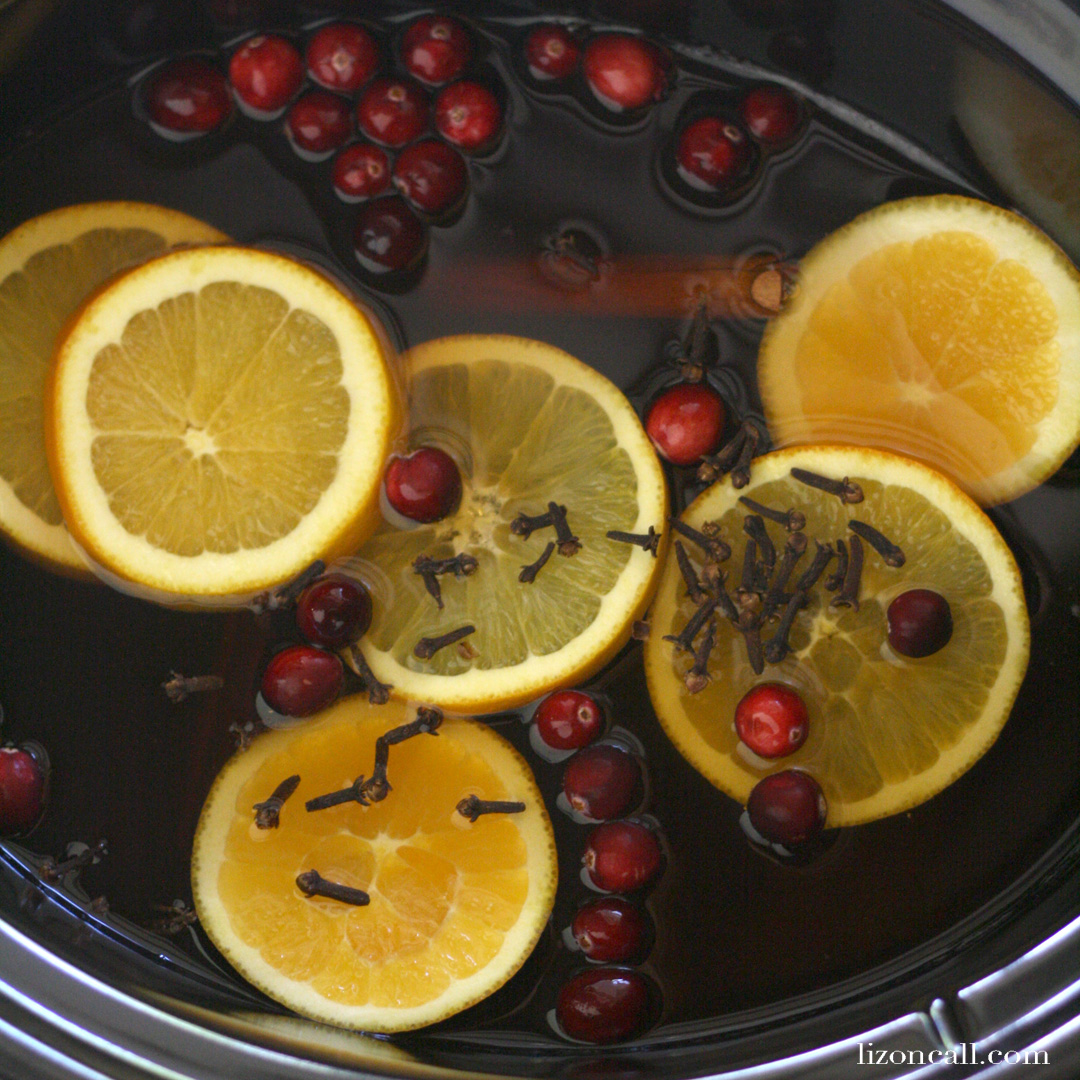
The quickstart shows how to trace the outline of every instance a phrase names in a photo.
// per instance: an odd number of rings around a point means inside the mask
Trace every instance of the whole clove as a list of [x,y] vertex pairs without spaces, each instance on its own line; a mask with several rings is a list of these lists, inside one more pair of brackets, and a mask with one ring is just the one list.
[[473,793],[459,801],[456,806],[457,812],[474,824],[481,815],[495,813],[520,813],[526,811],[526,803],[517,801],[482,800]]
[[706,633],[701,644],[695,652],[693,664],[684,677],[684,683],[688,692],[692,694],[698,693],[704,689],[710,680],[707,667],[708,661],[715,644],[716,624],[714,619],[710,619]]
[[253,805],[255,815],[254,824],[260,829],[278,828],[280,823],[280,812],[288,798],[294,793],[300,781],[300,774],[294,774],[281,782],[275,789],[269,798]]
[[307,897],[322,897],[335,900],[355,906],[367,906],[370,902],[370,896],[365,891],[323,878],[315,869],[298,874],[295,880],[298,888]]
[[659,543],[661,536],[653,526],[649,526],[648,532],[644,534],[637,534],[616,530],[607,531],[606,537],[611,540],[637,546],[657,557]]
[[421,638],[414,647],[413,654],[419,659],[427,660],[431,658],[441,649],[453,644],[474,633],[476,628],[471,623],[440,636]]
[[755,513],[766,519],[781,525],[789,532],[798,532],[805,528],[806,519],[804,514],[791,508],[785,511],[779,511],[754,500],[747,496],[739,496],[739,502]]
[[846,476],[841,480],[831,479],[800,468],[792,468],[789,473],[794,479],[803,484],[836,496],[845,504],[852,504],[862,502],[864,497],[861,487]]
[[529,584],[533,583],[540,571],[546,564],[557,547],[554,541],[549,541],[536,561],[521,568],[518,578],[519,582]]
[[349,653],[358,674],[362,681],[368,696],[369,703],[376,705],[386,704],[390,697],[391,685],[382,683],[373,673],[360,647],[354,642],[349,645]]
[[891,541],[875,528],[864,522],[853,520],[849,520],[849,529],[872,547],[889,567],[898,568],[904,565],[906,558],[901,548]]
[[558,505],[554,502],[548,502],[548,508],[556,532],[557,550],[560,555],[569,557],[578,553],[581,548],[581,542],[572,532],[568,523],[566,507]]
[[837,554],[837,569],[825,580],[824,585],[827,590],[834,592],[841,588],[846,574],[848,562],[848,552],[846,543],[843,539],[839,539],[834,542]]
[[863,544],[858,534],[851,536],[848,547],[848,563],[843,583],[841,589],[830,601],[830,607],[850,607],[857,612],[859,608],[859,593],[863,560]]

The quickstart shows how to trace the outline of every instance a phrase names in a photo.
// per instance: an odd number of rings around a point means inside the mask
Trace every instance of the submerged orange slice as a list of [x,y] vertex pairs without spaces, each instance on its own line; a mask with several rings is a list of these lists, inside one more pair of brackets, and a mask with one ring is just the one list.
[[770,430],[778,446],[833,442],[876,447],[917,457],[943,472],[984,505],[1013,499],[1047,478],[1080,443],[1080,275],[1049,238],[1016,214],[967,197],[938,196],[903,200],[871,210],[824,240],[800,263],[799,287],[793,302],[767,328],[759,354],[759,382]]
[[[557,882],[557,861],[551,824],[529,766],[505,740],[477,721],[445,719],[435,735],[421,734],[391,747],[387,776],[393,788],[384,800],[365,807],[355,801],[309,813],[306,800],[351,785],[358,775],[371,775],[377,737],[414,717],[398,703],[375,707],[353,697],[297,728],[265,733],[226,765],[208,796],[197,830],[192,861],[193,894],[200,922],[217,947],[245,978],[276,1000],[303,1015],[338,1026],[384,1032],[413,1029],[444,1019],[489,995],[514,974],[532,951],[550,915]],[[303,894],[296,877],[312,869],[326,879],[369,893],[367,907]],[[252,809],[294,773],[300,783],[283,807],[278,828],[257,829]],[[454,808],[470,794],[485,800],[523,801],[525,812],[484,814],[471,823]]]

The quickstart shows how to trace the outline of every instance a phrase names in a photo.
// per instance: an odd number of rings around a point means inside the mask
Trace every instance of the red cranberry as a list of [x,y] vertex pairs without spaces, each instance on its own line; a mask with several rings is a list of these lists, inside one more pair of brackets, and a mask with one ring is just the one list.
[[722,400],[716,392],[703,383],[684,383],[672,387],[662,393],[651,406],[646,421],[646,432],[660,455],[677,466],[692,464],[718,446],[725,423],[726,411]]
[[260,35],[245,42],[232,57],[229,68],[230,81],[241,104],[255,115],[263,118],[280,113],[299,88],[304,76],[304,66],[301,56],[293,44],[285,38],[274,35]]
[[588,694],[575,690],[561,690],[553,693],[542,701],[533,715],[541,740],[554,750],[574,750],[585,746],[599,737],[604,727],[604,713],[598,702]]
[[306,51],[306,63],[311,78],[326,89],[350,93],[356,90],[370,79],[379,63],[379,49],[373,37],[361,26],[351,23],[332,23],[318,29],[309,42]]
[[430,85],[443,84],[459,75],[471,59],[473,48],[470,33],[456,20],[440,15],[428,15],[414,22],[406,31],[402,39],[401,57],[404,67],[416,78]]
[[460,203],[466,192],[468,176],[464,161],[454,149],[435,139],[426,139],[412,144],[400,152],[393,166],[393,182],[409,203],[422,212],[433,215],[445,214]]
[[647,41],[637,37],[621,34],[605,34],[593,38],[586,46],[583,58],[583,70],[588,83],[597,99],[606,107],[615,111],[634,110],[659,99],[665,90],[666,72],[659,51]]
[[440,520],[453,511],[459,503],[462,492],[462,480],[457,464],[447,453],[435,447],[422,447],[406,457],[393,456],[384,474],[387,499],[394,510],[413,521],[428,523]]
[[346,141],[351,133],[350,108],[344,100],[333,94],[320,90],[315,90],[303,95],[289,109],[286,121],[287,132],[296,149],[305,156],[320,157],[326,156]]
[[793,768],[766,776],[755,785],[749,796],[747,808],[751,825],[767,841],[788,847],[797,846],[818,834],[824,826],[827,812],[827,804],[820,786],[808,773]]
[[381,274],[405,270],[417,265],[425,250],[427,237],[426,229],[399,198],[382,198],[367,203],[362,209],[354,230],[354,249],[358,260],[363,268],[374,274]]
[[576,68],[580,51],[577,42],[566,28],[556,25],[543,25],[535,28],[529,35],[525,43],[524,51],[530,74],[540,80],[556,80],[568,77]]
[[215,67],[198,58],[181,58],[166,65],[153,76],[146,89],[144,99],[151,121],[166,132],[181,135],[206,133],[219,127],[232,113],[232,103],[225,78]]
[[679,135],[676,150],[678,172],[687,183],[700,190],[715,191],[731,185],[745,173],[751,158],[751,147],[744,132],[735,124],[715,116],[704,116],[689,124]]
[[739,114],[751,134],[765,144],[776,146],[787,142],[800,125],[800,106],[794,95],[785,88],[774,86],[761,86],[749,91],[739,104]]
[[465,150],[476,150],[492,143],[498,134],[502,123],[502,110],[494,93],[485,86],[475,82],[461,81],[447,87],[440,92],[435,102],[435,123],[440,134],[448,141]]
[[369,628],[372,617],[372,601],[369,593],[362,583],[343,574],[331,573],[318,578],[299,595],[296,607],[296,620],[300,631],[311,643],[330,649],[337,649],[361,637]]
[[897,596],[890,604],[887,610],[888,640],[894,651],[906,657],[917,658],[929,656],[943,648],[951,640],[953,625],[950,606],[944,597],[930,589],[911,589]]
[[633,962],[643,956],[649,931],[649,921],[639,908],[625,900],[615,897],[604,897],[589,902],[576,913],[571,926],[571,932],[582,953],[592,961],[607,963]]
[[590,834],[583,859],[583,863],[593,884],[599,889],[610,892],[632,892],[649,883],[660,870],[662,855],[658,838],[652,830],[636,822],[624,820],[604,823],[594,828]]
[[20,836],[29,833],[42,818],[47,800],[49,772],[48,759],[42,747],[35,743],[27,743],[20,747],[10,746],[0,747],[0,836]]
[[363,94],[357,106],[357,120],[362,131],[370,138],[387,146],[400,147],[419,137],[427,127],[429,106],[426,93],[415,84],[398,79],[382,78],[374,81]]
[[339,196],[346,201],[358,201],[378,195],[387,190],[391,182],[391,172],[389,158],[382,148],[366,143],[357,143],[347,147],[338,154],[333,165],[333,185]]
[[809,726],[807,709],[800,695],[788,686],[778,683],[763,683],[755,686],[745,694],[736,707],[735,722],[739,737],[751,751],[764,758],[775,758],[788,755],[802,746],[808,736]]
[[589,746],[575,754],[566,767],[563,778],[563,792],[573,811],[595,820],[607,820],[618,817],[629,809],[641,782],[641,769],[638,760],[630,753],[613,744]]
[[301,717],[312,715],[333,703],[341,692],[344,676],[342,661],[335,653],[305,645],[298,645],[284,649],[273,657],[264,672],[261,684],[261,692],[264,700],[274,711],[286,716]]
[[640,1033],[647,1025],[650,1009],[650,997],[646,979],[635,971],[613,968],[601,968],[582,972],[568,980],[559,991],[556,1006],[556,1019],[563,1032],[570,1038],[597,1044],[608,1044],[624,1041]]

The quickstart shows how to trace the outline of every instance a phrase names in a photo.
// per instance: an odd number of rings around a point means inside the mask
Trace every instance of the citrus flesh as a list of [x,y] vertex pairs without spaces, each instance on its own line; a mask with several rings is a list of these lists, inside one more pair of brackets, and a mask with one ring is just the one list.
[[[778,664],[766,664],[760,676],[751,671],[743,638],[726,618],[717,618],[716,644],[707,667],[711,681],[697,694],[689,693],[683,680],[693,661],[663,636],[681,632],[694,608],[674,559],[668,560],[654,605],[644,659],[649,689],[660,723],[687,760],[715,785],[744,804],[753,786],[766,774],[789,768],[804,768],[821,784],[828,802],[827,826],[853,825],[901,812],[930,798],[966,771],[992,745],[1008,716],[1025,671],[1029,653],[1029,627],[1019,572],[1009,549],[983,512],[946,478],[916,462],[879,451],[840,447],[807,447],[777,451],[754,461],[750,485],[739,492],[722,481],[703,492],[681,516],[691,526],[717,520],[730,546],[728,592],[735,594],[746,544],[742,521],[750,511],[737,501],[740,494],[782,511],[792,507],[806,516],[805,534],[824,543],[849,537],[849,520],[866,522],[900,545],[907,559],[901,568],[889,567],[867,544],[857,610],[829,604],[835,595],[822,585],[836,562],[812,590],[789,635],[792,652]],[[809,713],[809,736],[795,753],[769,761],[755,756],[738,738],[734,725],[735,705],[752,686],[766,681],[786,683],[802,696]],[[901,657],[888,646],[886,611],[895,596],[920,587],[943,595],[952,612],[953,633],[946,647],[922,660]],[[865,500],[853,506],[793,479],[792,467],[834,478],[849,477],[861,486]],[[787,535],[779,524],[765,523],[777,551],[782,553]],[[792,585],[813,560],[813,542],[790,578]],[[694,544],[683,541],[696,567],[703,557]],[[775,630],[773,622],[760,630],[766,642]]]
[[[308,812],[306,800],[349,786],[360,775],[371,775],[377,737],[414,717],[399,703],[375,707],[353,696],[295,729],[266,732],[230,761],[215,782],[200,816],[192,860],[193,895],[200,922],[216,946],[247,980],[294,1011],[329,1024],[378,1032],[410,1030],[450,1016],[489,995],[516,972],[534,947],[550,915],[557,882],[557,862],[551,823],[528,765],[504,739],[476,721],[446,718],[435,736],[421,733],[390,748],[387,798],[365,807],[355,802]],[[302,894],[295,877],[314,868],[324,878],[370,894],[367,907]],[[283,807],[278,828],[257,829],[252,808],[294,773],[300,783]],[[454,808],[468,796],[525,803],[525,812],[484,814],[471,823]]]
[[28,555],[62,572],[86,573],[85,563],[70,541],[48,470],[42,424],[44,386],[49,365],[65,324],[92,292],[117,272],[179,244],[224,243],[228,238],[212,227],[182,213],[154,205],[132,202],[98,202],[62,208],[39,216],[17,227],[0,241],[0,531]]
[[901,200],[872,210],[825,239],[800,263],[799,288],[791,304],[767,328],[759,351],[759,383],[771,434],[777,446],[831,442],[871,446],[911,455],[939,469],[985,506],[1015,498],[1045,480],[1080,443],[1080,275],[1051,240],[1019,216],[989,204],[956,195]]
[[168,253],[122,276],[88,303],[63,340],[46,390],[46,441],[50,467],[67,526],[93,562],[114,577],[163,597],[231,600],[295,575],[315,560],[350,551],[376,525],[381,467],[399,425],[400,411],[386,349],[369,316],[323,276],[295,260],[260,250],[223,246]]
[[[663,533],[667,491],[662,470],[634,410],[611,382],[568,354],[544,343],[506,336],[478,335],[439,339],[414,348],[406,356],[410,404],[410,447],[441,443],[462,465],[464,492],[457,512],[434,524],[403,530],[388,523],[362,547],[353,564],[372,589],[376,616],[361,645],[372,670],[399,695],[460,711],[487,712],[522,704],[559,685],[572,685],[597,669],[629,639],[632,623],[644,612],[657,581],[660,560],[641,548],[607,538],[610,530],[644,534],[651,527]],[[526,539],[509,529],[517,514],[544,515],[550,501],[567,508],[567,523],[582,545],[575,556],[553,553],[530,585],[519,580],[521,568],[535,562],[556,537],[553,527],[539,528]],[[470,576],[441,578],[442,611],[412,567],[416,557],[447,558],[463,552],[473,555],[480,565]],[[476,629],[459,648],[451,645],[424,661],[413,654],[417,642],[470,624]]]

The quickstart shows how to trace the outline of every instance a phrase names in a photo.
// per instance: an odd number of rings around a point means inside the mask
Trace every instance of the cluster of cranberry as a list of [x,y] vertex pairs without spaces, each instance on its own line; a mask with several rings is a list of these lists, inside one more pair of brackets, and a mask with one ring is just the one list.
[[411,22],[400,35],[392,52],[396,70],[374,34],[361,23],[337,21],[315,28],[302,48],[282,34],[260,34],[241,43],[229,59],[227,77],[208,58],[182,57],[153,72],[143,86],[141,100],[151,126],[166,138],[188,138],[220,128],[232,115],[234,103],[244,115],[259,122],[283,119],[283,131],[299,157],[313,162],[333,158],[331,174],[334,191],[345,202],[364,203],[354,229],[354,247],[361,266],[376,275],[408,269],[419,262],[426,248],[427,226],[447,222],[462,207],[468,191],[468,170],[462,154],[487,154],[498,143],[504,127],[500,84],[474,71],[475,37],[463,23],[447,16],[430,14]]
[[645,771],[639,755],[614,731],[606,733],[605,710],[595,696],[579,690],[560,690],[542,699],[533,716],[532,742],[549,760],[567,759],[558,804],[578,822],[591,825],[582,860],[585,882],[603,895],[581,904],[563,937],[590,962],[590,966],[568,978],[557,995],[555,1021],[566,1037],[595,1044],[620,1042],[640,1034],[654,1016],[657,991],[648,978],[632,966],[645,960],[654,935],[651,920],[641,905],[630,899],[651,885],[662,871],[664,859],[658,834],[648,819],[625,816],[641,806],[645,792]]

